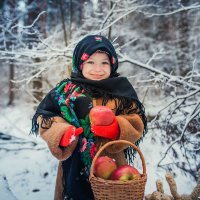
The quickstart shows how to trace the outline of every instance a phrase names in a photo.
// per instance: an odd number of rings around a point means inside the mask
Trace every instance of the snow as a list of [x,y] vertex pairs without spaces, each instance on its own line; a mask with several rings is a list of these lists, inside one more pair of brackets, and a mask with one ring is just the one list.
[[[58,161],[52,156],[47,147],[40,137],[36,137],[29,134],[31,126],[31,118],[33,113],[29,110],[28,106],[24,105],[18,105],[15,107],[8,107],[4,109],[1,109],[0,116],[0,132],[12,136],[12,140],[0,140],[0,177],[6,177],[9,188],[12,194],[18,199],[22,200],[26,200],[53,199],[55,180],[57,165]],[[3,189],[5,190],[0,189],[0,195],[1,199],[13,200],[9,195],[9,190]],[[6,188],[5,181],[1,181],[0,178],[0,188]],[[5,148],[10,150],[8,152]]]
[[9,188],[9,187],[6,177],[0,176],[0,194],[3,194],[3,198],[6,199],[12,200],[16,200],[16,198],[12,193],[12,192]]
[[[4,134],[4,140],[0,138],[0,195],[1,199],[13,200],[15,199],[26,200],[53,199],[56,174],[58,161],[52,156],[43,140],[39,136],[37,137],[29,134],[31,126],[31,119],[34,112],[30,107],[29,104],[23,103],[17,103],[15,106],[0,108],[0,132]],[[159,179],[163,181],[164,188],[165,192],[169,193],[169,188],[165,179],[165,175],[166,171],[157,167],[157,165],[167,147],[162,144],[159,139],[160,131],[158,130],[154,131],[150,130],[149,131],[140,146],[142,152],[146,161],[148,180],[146,186],[145,194],[149,194],[156,190],[156,180]],[[190,194],[196,184],[189,176],[185,176],[178,171],[177,170],[175,179],[179,193]],[[164,162],[170,162],[169,156]],[[156,138],[153,142],[152,137]]]

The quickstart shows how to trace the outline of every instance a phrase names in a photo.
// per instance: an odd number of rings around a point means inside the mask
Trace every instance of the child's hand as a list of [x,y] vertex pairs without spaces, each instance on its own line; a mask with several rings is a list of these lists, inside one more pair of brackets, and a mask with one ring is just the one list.
[[60,141],[60,146],[62,147],[66,147],[72,143],[76,138],[76,136],[80,135],[83,131],[83,128],[82,127],[76,128],[75,126],[71,125],[66,129],[66,130],[62,137]]
[[100,126],[101,125],[95,125],[91,124],[91,131],[95,134],[93,135],[98,136],[113,140],[116,140],[119,136],[119,127],[116,117],[114,117],[114,119],[112,123],[113,124],[108,125],[104,125]]

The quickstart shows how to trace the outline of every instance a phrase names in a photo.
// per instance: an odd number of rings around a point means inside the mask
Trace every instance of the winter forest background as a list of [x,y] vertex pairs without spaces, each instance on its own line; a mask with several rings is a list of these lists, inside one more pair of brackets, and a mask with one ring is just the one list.
[[106,36],[113,42],[119,57],[120,66],[119,71],[122,76],[127,76],[133,85],[145,107],[148,119],[148,132],[140,146],[146,160],[148,180],[146,187],[145,194],[151,193],[156,190],[155,181],[160,178],[163,182],[165,191],[169,191],[165,178],[165,174],[168,170],[173,173],[179,193],[190,193],[196,184],[198,176],[197,172],[200,167],[200,58],[200,2],[196,0],[92,0],[50,0],[46,1],[32,0],[0,0],[0,7],[0,151],[0,197],[4,199],[34,200],[41,199],[53,199],[57,162],[51,155],[46,145],[40,138],[29,134],[31,127],[31,119],[37,106],[46,93],[59,82],[70,75],[72,52],[74,47],[80,39],[89,34],[101,34]]

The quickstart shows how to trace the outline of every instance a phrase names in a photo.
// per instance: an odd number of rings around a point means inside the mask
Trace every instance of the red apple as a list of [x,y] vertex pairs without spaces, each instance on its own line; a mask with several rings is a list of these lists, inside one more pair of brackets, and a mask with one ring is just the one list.
[[106,180],[110,178],[111,176],[111,175],[116,168],[117,170],[117,165],[115,160],[107,156],[102,156],[96,159],[98,160],[95,161],[94,168],[94,175],[97,177],[99,177]]
[[140,178],[141,178],[141,175],[137,169],[131,166],[126,164],[127,165],[123,165],[117,168],[112,174],[111,179],[113,180],[117,180],[126,181],[135,179]]
[[106,125],[104,126],[112,124],[113,121],[115,116],[111,109],[105,106],[97,106],[93,107],[90,111],[89,115],[90,121],[92,125]]

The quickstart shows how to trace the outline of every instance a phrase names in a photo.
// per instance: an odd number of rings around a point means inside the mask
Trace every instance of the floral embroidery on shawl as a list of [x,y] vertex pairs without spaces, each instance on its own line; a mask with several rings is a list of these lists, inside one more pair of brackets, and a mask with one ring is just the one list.
[[[60,108],[62,116],[71,124],[78,128],[79,127],[83,127],[84,131],[85,132],[79,136],[80,151],[81,162],[82,161],[84,165],[84,172],[88,177],[89,175],[92,160],[96,152],[96,148],[94,135],[90,130],[90,124],[89,115],[87,114],[85,118],[86,119],[78,119],[76,114],[74,110],[74,103],[77,98],[81,96],[85,96],[85,91],[71,82],[70,80],[65,80],[58,85],[56,89],[56,99]],[[91,106],[89,109],[93,106],[89,105]]]

